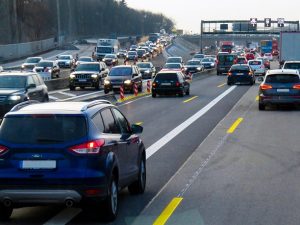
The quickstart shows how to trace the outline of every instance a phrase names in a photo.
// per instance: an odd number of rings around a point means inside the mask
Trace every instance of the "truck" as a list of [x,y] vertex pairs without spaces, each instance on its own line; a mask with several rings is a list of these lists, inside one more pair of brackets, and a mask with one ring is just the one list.
[[281,32],[280,35],[279,54],[279,59],[280,65],[283,65],[285,61],[300,61],[300,32]]
[[260,52],[262,56],[266,53],[272,53],[273,43],[273,41],[271,40],[261,40],[260,45],[261,52]]
[[98,39],[96,49],[96,58],[98,61],[103,59],[104,58],[106,54],[117,54],[120,48],[120,44],[118,40],[116,39]]
[[226,52],[231,53],[234,47],[234,43],[231,41],[222,41],[221,44],[220,49],[221,47],[221,52]]

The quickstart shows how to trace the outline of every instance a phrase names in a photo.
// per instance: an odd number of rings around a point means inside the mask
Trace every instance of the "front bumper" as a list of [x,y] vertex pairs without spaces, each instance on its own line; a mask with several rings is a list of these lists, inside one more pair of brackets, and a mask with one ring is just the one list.
[[94,86],[99,85],[99,78],[95,78],[81,79],[73,78],[75,79],[70,79],[69,82],[70,86],[79,87],[96,87]]
[[123,86],[125,92],[126,91],[131,91],[132,89],[132,85],[134,84],[130,83],[132,84],[116,83],[112,83],[108,84],[104,84],[104,89],[107,90],[111,91],[114,90],[119,91],[121,86]]

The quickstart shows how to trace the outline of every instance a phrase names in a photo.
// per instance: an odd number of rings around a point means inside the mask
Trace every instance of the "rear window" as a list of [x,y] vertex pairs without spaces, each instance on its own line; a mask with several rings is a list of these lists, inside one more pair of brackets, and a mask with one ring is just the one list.
[[284,69],[298,69],[296,70],[300,69],[300,63],[287,63],[284,65]]
[[244,66],[241,65],[237,66],[233,66],[231,67],[231,71],[249,71],[249,67],[248,66]]
[[62,115],[26,115],[24,116],[9,116],[4,119],[1,125],[0,134],[0,140],[11,143],[16,144],[57,144],[66,142],[73,141],[80,139],[86,136],[87,131],[86,122],[84,117],[79,115],[66,116]]
[[249,65],[261,65],[261,61],[249,61]]
[[156,83],[158,81],[162,82],[167,81],[177,81],[178,79],[178,78],[177,74],[173,73],[164,73],[162,74],[157,74],[156,78],[155,79]]
[[268,75],[266,78],[266,83],[299,83],[300,81],[299,82],[299,77],[298,75],[288,74],[277,74],[273,75]]
[[223,54],[225,55],[219,55],[218,57],[218,61],[221,62],[233,62],[235,58],[235,56],[233,55]]

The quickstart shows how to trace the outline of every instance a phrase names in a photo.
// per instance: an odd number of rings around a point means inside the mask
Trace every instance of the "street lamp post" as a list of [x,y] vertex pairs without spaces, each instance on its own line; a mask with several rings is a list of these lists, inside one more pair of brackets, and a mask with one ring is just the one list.
[[200,52],[203,53],[203,22],[201,19],[200,33]]
[[59,1],[61,0],[56,0],[57,14],[57,37],[58,35],[57,40],[58,46],[60,46],[60,41],[61,31],[61,27],[60,12],[60,5]]

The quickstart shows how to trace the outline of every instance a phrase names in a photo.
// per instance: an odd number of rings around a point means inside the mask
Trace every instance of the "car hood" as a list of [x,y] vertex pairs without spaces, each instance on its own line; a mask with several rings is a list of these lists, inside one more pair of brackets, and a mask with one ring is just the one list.
[[4,89],[0,88],[0,95],[7,95],[16,94],[20,94],[25,92],[25,89],[19,88],[21,89]]

